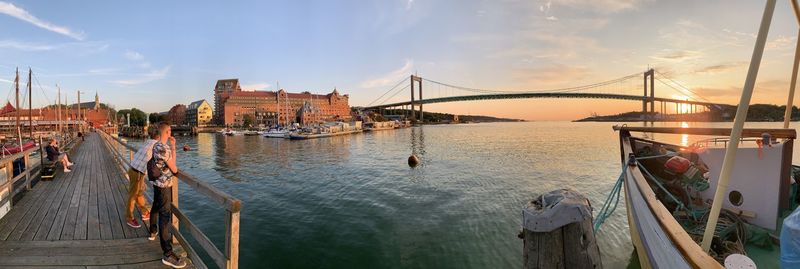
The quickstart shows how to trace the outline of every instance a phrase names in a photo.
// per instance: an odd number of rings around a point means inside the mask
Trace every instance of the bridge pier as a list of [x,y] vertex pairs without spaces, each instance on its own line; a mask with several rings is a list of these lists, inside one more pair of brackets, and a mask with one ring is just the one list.
[[418,86],[419,96],[419,117],[418,121],[422,122],[424,119],[422,99],[423,99],[422,95],[423,91],[422,86],[422,78],[418,76],[412,75],[410,76],[411,100],[411,113],[412,119],[415,119],[414,96],[415,86],[415,82],[417,82],[419,87]]
[[[648,119],[653,120],[653,115],[655,112],[654,84],[654,69],[650,69],[644,73],[643,80],[643,104],[642,102],[643,107],[642,111],[643,115],[643,120],[647,121]],[[648,98],[648,76],[650,79],[650,83],[649,87],[650,91],[650,95]],[[649,115],[647,107],[648,101],[650,104],[650,113]]]

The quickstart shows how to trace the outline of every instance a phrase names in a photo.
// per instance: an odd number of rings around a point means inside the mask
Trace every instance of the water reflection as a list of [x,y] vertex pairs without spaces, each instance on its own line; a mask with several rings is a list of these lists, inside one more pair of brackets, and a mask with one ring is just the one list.
[[[689,142],[689,135],[687,134],[682,134],[681,136],[681,140],[680,145],[683,146],[688,146]],[[686,122],[681,122],[681,128],[688,128],[690,127],[688,123]]]

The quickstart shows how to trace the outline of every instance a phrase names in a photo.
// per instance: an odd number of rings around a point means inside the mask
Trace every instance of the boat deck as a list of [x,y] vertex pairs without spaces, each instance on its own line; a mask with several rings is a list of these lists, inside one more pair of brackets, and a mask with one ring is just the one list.
[[[128,181],[114,165],[112,156],[97,134],[90,133],[70,157],[75,163],[71,173],[64,173],[60,168],[52,181],[41,181],[14,204],[12,210],[0,220],[0,268],[31,268],[54,267],[85,268],[153,268],[166,267],[160,262],[161,252],[158,241],[147,241],[148,232],[144,225],[136,230],[125,224],[125,218]],[[179,244],[174,244],[177,253],[184,254]],[[135,216],[141,221],[138,209]]]

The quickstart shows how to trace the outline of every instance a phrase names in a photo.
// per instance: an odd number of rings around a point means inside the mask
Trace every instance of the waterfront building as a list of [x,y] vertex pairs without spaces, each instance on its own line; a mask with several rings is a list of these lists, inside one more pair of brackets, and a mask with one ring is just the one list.
[[[107,105],[100,103],[99,96],[96,94],[94,102],[86,102],[78,104],[64,105],[61,110],[61,121],[85,120],[89,126],[99,127],[108,124],[112,118],[112,114]],[[35,108],[31,110],[25,109],[20,109],[19,114],[21,123],[27,126],[29,119],[29,114],[31,115],[30,119],[37,125],[56,125],[59,119],[57,106],[53,105],[42,108]],[[0,125],[16,124],[17,110],[9,101],[5,106],[0,109]]]
[[186,121],[189,126],[198,127],[203,127],[211,123],[213,115],[213,110],[210,104],[204,99],[190,103],[186,110]]
[[[246,118],[250,118],[254,125],[264,125],[281,124],[286,125],[298,121],[298,113],[308,102],[310,109],[314,108],[313,122],[344,120],[351,120],[349,101],[349,94],[341,95],[335,88],[331,93],[323,95],[311,93],[307,91],[299,93],[289,93],[282,89],[276,92],[272,91],[242,91],[237,79],[218,80],[215,90],[215,106],[214,115],[219,118],[218,122],[227,126],[240,126],[244,124]],[[311,120],[311,116],[305,118]]]
[[185,105],[181,104],[177,104],[172,107],[168,112],[167,117],[171,125],[186,125],[186,112],[187,108]]

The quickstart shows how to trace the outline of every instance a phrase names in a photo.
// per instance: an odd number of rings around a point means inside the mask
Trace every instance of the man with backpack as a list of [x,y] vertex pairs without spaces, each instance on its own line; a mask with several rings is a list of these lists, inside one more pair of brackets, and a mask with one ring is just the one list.
[[[172,250],[172,236],[169,228],[172,224],[172,214],[171,210],[172,196],[172,185],[176,184],[178,169],[176,163],[176,143],[175,138],[171,136],[171,128],[169,124],[163,122],[158,125],[159,138],[153,146],[151,159],[147,162],[147,171],[149,180],[152,182],[154,191],[152,208],[150,212],[151,217],[150,222],[150,240],[154,240],[157,235],[163,252],[162,263],[175,268],[182,268],[186,266],[186,262],[180,259]],[[157,226],[155,219],[157,214]]]

